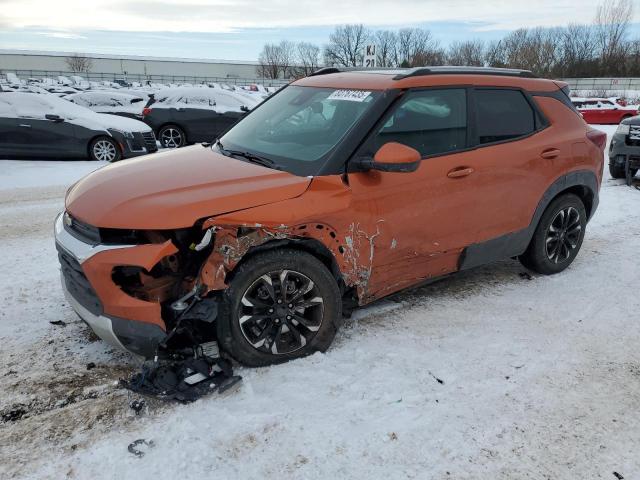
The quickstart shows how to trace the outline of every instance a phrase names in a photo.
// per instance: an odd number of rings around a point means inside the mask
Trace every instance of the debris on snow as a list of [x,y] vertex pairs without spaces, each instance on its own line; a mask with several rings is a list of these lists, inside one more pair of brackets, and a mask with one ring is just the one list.
[[132,454],[139,458],[143,457],[149,449],[154,448],[155,444],[153,440],[138,439],[128,445],[128,451]]

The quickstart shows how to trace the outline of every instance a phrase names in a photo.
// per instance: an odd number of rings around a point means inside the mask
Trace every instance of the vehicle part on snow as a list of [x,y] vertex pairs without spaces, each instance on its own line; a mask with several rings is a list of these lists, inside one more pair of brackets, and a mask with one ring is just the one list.
[[129,407],[134,411],[136,415],[140,415],[140,414],[144,408],[145,408],[146,404],[145,400],[141,399],[137,399],[135,400],[134,400],[129,403]]
[[[138,439],[128,445],[128,451],[132,454],[139,458],[143,457],[146,453],[145,449],[146,450],[154,447],[155,445],[152,439],[148,441],[144,439]],[[142,449],[141,446],[147,448]]]
[[192,352],[183,354],[174,353],[173,359],[161,361],[157,360],[148,365],[143,365],[141,372],[135,374],[129,379],[120,381],[121,386],[136,393],[165,400],[175,400],[182,403],[192,402],[209,393],[223,393],[238,384],[242,378],[233,374],[232,366],[230,361],[219,357],[215,358],[204,355],[199,348],[194,348]]

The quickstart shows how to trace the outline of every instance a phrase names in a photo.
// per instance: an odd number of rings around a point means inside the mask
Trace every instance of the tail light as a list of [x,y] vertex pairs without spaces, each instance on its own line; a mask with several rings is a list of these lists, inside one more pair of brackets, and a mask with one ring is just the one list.
[[146,107],[144,107],[142,111],[142,115],[145,116],[150,114],[152,110],[152,108]]
[[606,133],[596,129],[591,129],[586,134],[587,138],[597,146],[601,151],[605,150],[607,139],[607,135]]

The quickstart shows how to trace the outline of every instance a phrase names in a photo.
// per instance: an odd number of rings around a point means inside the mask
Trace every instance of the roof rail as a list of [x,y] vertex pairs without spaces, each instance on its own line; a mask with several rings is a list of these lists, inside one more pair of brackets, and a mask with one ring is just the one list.
[[400,69],[393,67],[373,67],[375,68],[359,66],[354,67],[352,66],[350,67],[324,67],[311,73],[309,76],[314,76],[337,73],[352,72],[361,72],[365,73],[369,72],[374,73],[379,73],[385,71],[396,71]]
[[335,73],[340,73],[341,71],[339,68],[335,67],[324,67],[309,74],[309,76],[316,76]]
[[405,73],[394,76],[394,80],[398,80],[418,76],[445,74],[464,74],[487,75],[509,76],[529,78],[537,78],[531,71],[527,70],[501,68],[483,67],[444,66],[436,66],[434,67],[420,67],[412,69]]
[[431,66],[427,67],[420,67],[408,69],[390,67],[378,68],[352,67],[325,67],[313,72],[308,76],[316,76],[329,74],[346,72],[379,73],[386,71],[393,73],[399,71],[403,72],[395,75],[392,79],[397,80],[418,76],[435,75],[464,74],[487,75],[507,76],[529,78],[538,78],[531,71],[527,70],[503,68],[483,67],[447,66]]

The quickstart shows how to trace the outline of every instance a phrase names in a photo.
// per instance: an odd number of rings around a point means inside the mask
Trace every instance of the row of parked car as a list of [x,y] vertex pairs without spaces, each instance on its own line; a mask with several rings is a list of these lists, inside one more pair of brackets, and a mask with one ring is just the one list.
[[596,98],[590,97],[586,98],[580,97],[572,97],[571,100],[573,104],[582,115],[587,123],[592,124],[612,124],[617,125],[623,120],[638,115],[640,112],[638,105],[630,105],[623,99],[618,97],[606,98]]
[[166,87],[156,90],[149,88],[95,89],[63,94],[30,85],[22,85],[12,88],[0,85],[0,158],[90,158],[96,160],[115,161],[157,151],[158,147],[175,148],[189,144],[213,140],[270,94],[266,91],[237,88],[227,89],[217,85]]

